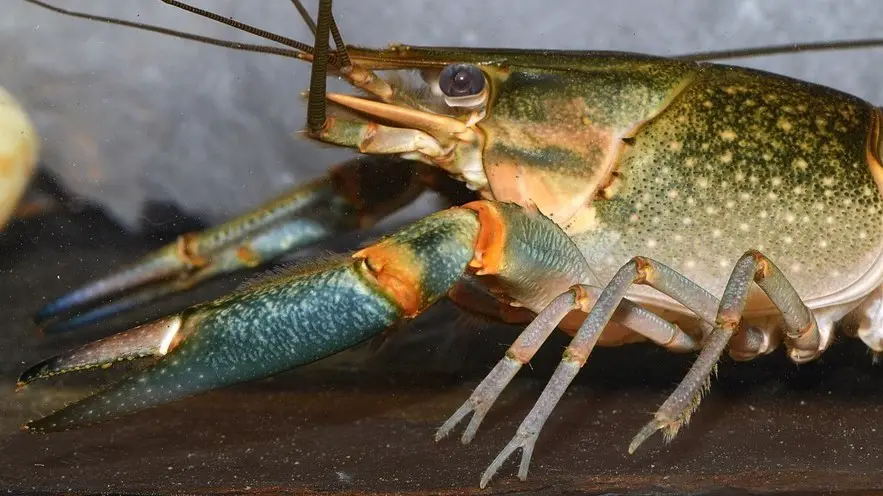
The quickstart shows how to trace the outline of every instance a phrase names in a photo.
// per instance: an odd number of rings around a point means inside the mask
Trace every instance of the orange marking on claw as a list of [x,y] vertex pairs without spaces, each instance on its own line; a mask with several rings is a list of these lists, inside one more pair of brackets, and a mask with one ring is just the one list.
[[370,274],[376,281],[401,308],[406,317],[416,316],[420,311],[422,299],[422,266],[418,263],[412,251],[406,247],[389,242],[383,242],[354,253],[353,258],[362,259]]
[[241,246],[236,249],[236,257],[246,265],[250,267],[256,267],[261,263],[261,259],[257,253],[247,246]]
[[500,273],[503,256],[503,248],[506,242],[506,226],[501,214],[492,204],[484,201],[476,201],[463,205],[463,207],[477,212],[480,226],[474,249],[473,259],[469,263],[469,267],[474,268],[477,275],[488,275]]
[[207,264],[208,260],[204,257],[197,255],[196,250],[197,252],[198,233],[186,233],[179,236],[176,241],[176,250],[178,258],[195,267],[201,267]]

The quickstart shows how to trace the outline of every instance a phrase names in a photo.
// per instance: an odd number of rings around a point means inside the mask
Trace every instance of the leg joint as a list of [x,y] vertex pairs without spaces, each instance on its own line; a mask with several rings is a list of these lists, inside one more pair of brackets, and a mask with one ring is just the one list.
[[634,284],[648,284],[653,278],[654,272],[653,267],[653,263],[650,259],[643,257],[635,257],[631,260],[635,265],[635,275]]

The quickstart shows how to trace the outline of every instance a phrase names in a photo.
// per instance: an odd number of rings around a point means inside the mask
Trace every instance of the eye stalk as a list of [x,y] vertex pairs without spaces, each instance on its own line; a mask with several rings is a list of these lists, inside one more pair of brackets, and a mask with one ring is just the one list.
[[444,96],[447,104],[452,107],[477,107],[485,102],[487,96],[485,75],[477,66],[466,64],[452,64],[443,68],[438,79],[439,89]]

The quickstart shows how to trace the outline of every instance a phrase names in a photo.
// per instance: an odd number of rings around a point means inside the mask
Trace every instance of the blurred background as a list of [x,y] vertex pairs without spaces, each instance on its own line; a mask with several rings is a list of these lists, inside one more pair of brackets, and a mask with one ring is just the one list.
[[[41,137],[41,184],[82,210],[14,222],[0,238],[0,489],[37,494],[67,490],[278,494],[330,490],[425,491],[458,494],[475,489],[481,471],[512,435],[553,370],[566,339],[556,337],[503,396],[473,446],[432,442],[432,432],[466,397],[512,341],[518,329],[503,327],[472,333],[486,324],[448,318],[454,311],[444,306],[408,326],[416,341],[398,340],[398,354],[383,354],[368,367],[360,359],[334,361],[268,381],[204,395],[124,420],[53,436],[31,436],[16,432],[22,421],[45,414],[108,380],[103,373],[60,378],[11,395],[17,374],[37,360],[130,324],[230,290],[237,281],[224,281],[107,324],[63,336],[40,336],[30,318],[41,304],[144,254],[180,233],[225,220],[327,170],[350,153],[315,145],[293,135],[304,126],[308,64],[274,56],[245,53],[59,15],[18,0],[0,0],[0,83],[27,108]],[[878,420],[883,413],[878,370],[860,343],[839,343],[818,362],[796,368],[780,352],[744,365],[727,361],[694,422],[668,448],[656,440],[634,458],[624,454],[628,440],[684,374],[692,360],[648,346],[598,352],[553,415],[538,447],[528,483],[520,485],[509,465],[493,490],[604,492],[617,489],[713,492],[722,487],[809,492],[883,487]],[[584,0],[335,0],[336,19],[348,44],[379,46],[391,43],[632,51],[666,55],[774,44],[883,36],[873,1],[651,0],[588,1]],[[883,49],[779,56],[733,61],[828,85],[883,105]],[[265,42],[153,0],[59,0],[56,5],[229,40]],[[306,42],[312,38],[289,1],[206,0],[192,4]],[[438,205],[429,197],[379,227],[421,216]],[[328,249],[343,250],[366,240],[353,235]]]

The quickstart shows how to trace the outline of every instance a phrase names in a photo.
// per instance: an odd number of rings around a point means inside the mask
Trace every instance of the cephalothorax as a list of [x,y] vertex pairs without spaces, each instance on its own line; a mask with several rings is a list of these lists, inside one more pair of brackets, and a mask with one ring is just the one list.
[[[595,346],[649,340],[676,352],[701,351],[689,374],[630,445],[630,452],[658,429],[671,438],[694,410],[723,349],[743,361],[785,346],[791,359],[799,363],[817,358],[832,341],[834,324],[848,317],[856,321],[856,333],[874,352],[883,352],[883,204],[879,108],[852,96],[816,85],[750,69],[624,53],[504,50],[395,46],[379,51],[344,46],[331,15],[331,1],[322,1],[314,48],[285,38],[291,56],[313,62],[307,135],[322,142],[353,148],[369,156],[340,165],[328,175],[223,226],[186,236],[121,272],[67,295],[41,310],[38,320],[45,320],[127,290],[139,291],[73,318],[80,324],[240,268],[256,266],[286,251],[368,224],[411,201],[425,188],[438,189],[462,205],[436,213],[360,251],[308,267],[279,272],[226,296],[44,361],[23,373],[19,386],[53,375],[135,357],[155,357],[156,363],[107,389],[28,425],[32,430],[53,430],[98,421],[215,388],[263,377],[328,356],[378,334],[398,320],[414,317],[446,294],[466,309],[531,322],[464,405],[437,431],[438,440],[473,413],[462,439],[471,440],[493,401],[557,326],[574,336],[553,378],[511,442],[484,473],[482,487],[517,448],[524,449],[519,476],[526,477],[533,446],[546,419]],[[488,306],[455,291],[470,274],[504,304]],[[329,67],[368,96],[326,93],[325,78]],[[420,72],[420,84],[393,84],[373,73],[380,70]],[[451,185],[451,177],[469,188],[471,196]],[[329,52],[329,34],[337,49]]]

